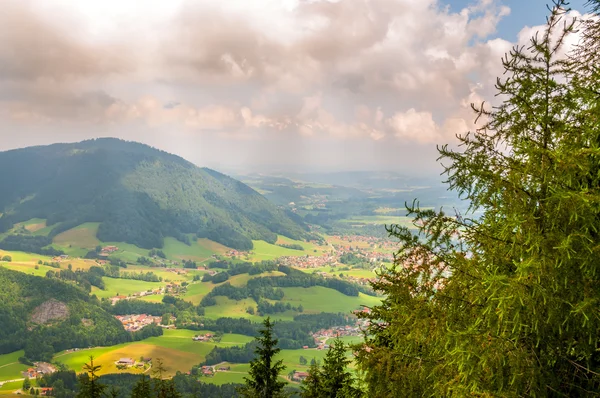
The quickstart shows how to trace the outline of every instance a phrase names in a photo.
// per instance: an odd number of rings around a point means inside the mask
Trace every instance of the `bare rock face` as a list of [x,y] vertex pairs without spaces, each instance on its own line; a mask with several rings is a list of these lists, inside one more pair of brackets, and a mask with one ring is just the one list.
[[66,319],[69,315],[69,311],[67,305],[59,301],[54,299],[50,299],[39,306],[35,308],[31,316],[31,322],[38,324],[45,324],[53,320],[62,320]]

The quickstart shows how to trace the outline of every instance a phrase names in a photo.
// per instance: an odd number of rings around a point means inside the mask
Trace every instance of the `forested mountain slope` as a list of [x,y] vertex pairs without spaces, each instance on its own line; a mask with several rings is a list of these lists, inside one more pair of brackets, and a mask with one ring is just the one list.
[[0,232],[10,229],[14,223],[34,218],[47,218],[47,224],[55,226],[50,237],[85,222],[101,222],[97,237],[104,241],[123,241],[145,248],[162,247],[164,236],[172,236],[183,241],[187,239],[186,234],[195,234],[237,249],[251,249],[253,239],[274,242],[279,234],[298,239],[307,235],[304,227],[247,185],[210,169],[197,167],[181,158],[141,144],[113,139],[99,139],[70,144],[59,144],[14,150],[0,153],[0,214]]
[[25,355],[32,359],[50,360],[55,352],[69,348],[119,344],[131,340],[131,334],[125,331],[119,321],[102,309],[98,301],[76,286],[54,279],[33,276],[0,267],[0,355],[25,348]]

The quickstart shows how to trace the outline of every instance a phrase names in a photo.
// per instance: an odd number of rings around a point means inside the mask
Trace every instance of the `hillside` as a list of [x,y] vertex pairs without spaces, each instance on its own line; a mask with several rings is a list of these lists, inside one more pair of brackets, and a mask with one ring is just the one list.
[[117,320],[101,308],[99,302],[77,287],[57,280],[28,275],[0,267],[0,350],[0,354],[9,353],[24,348],[26,356],[30,359],[49,360],[54,353],[68,348],[118,344],[129,341],[131,337]]
[[207,238],[232,248],[241,249],[252,249],[252,240],[263,240],[274,243],[278,234],[296,239],[305,237],[307,233],[303,225],[245,184],[211,169],[197,167],[181,158],[141,144],[113,139],[100,139],[71,144],[59,144],[14,150],[0,153],[0,168],[5,171],[0,175],[0,233],[8,230],[16,223],[36,218],[47,220],[51,237],[86,222],[100,222],[96,237],[105,242],[127,242],[143,248],[162,248],[165,237],[170,236],[185,242],[190,234],[196,234],[198,238]]

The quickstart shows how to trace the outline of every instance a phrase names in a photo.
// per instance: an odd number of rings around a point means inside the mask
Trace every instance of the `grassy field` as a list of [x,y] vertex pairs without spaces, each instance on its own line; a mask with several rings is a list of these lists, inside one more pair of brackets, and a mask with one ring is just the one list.
[[18,223],[14,225],[13,230],[19,229],[23,227],[30,232],[34,233],[42,229],[46,228],[46,219],[35,218],[24,222]]
[[24,351],[20,350],[9,354],[0,355],[0,381],[18,379],[22,378],[21,372],[27,369],[28,365],[24,365],[18,362],[18,358],[24,355]]
[[[288,238],[279,237],[278,243],[296,243],[301,245],[306,248],[304,251],[291,249],[268,243],[264,241],[253,241],[254,247],[250,256],[250,260],[253,261],[272,260],[278,257],[285,256],[295,256],[316,255],[321,255],[324,250],[328,250],[328,248],[314,245],[310,243],[292,240]],[[317,249],[317,253],[313,251]]]
[[230,249],[229,248],[207,239],[192,239],[191,245],[187,245],[173,238],[169,237],[165,238],[163,251],[167,256],[169,258],[181,260],[193,260],[200,263],[204,262],[210,259],[213,254],[223,254]]
[[13,392],[21,388],[23,383],[22,381],[18,381],[16,382],[6,383],[1,386],[0,389],[0,396],[2,396],[7,398],[12,397],[21,397],[21,395],[14,395]]
[[184,300],[192,302],[195,305],[199,304],[203,297],[207,294],[216,286],[210,282],[196,282],[191,284],[187,286],[187,291],[182,297]]
[[91,250],[102,243],[97,239],[96,235],[99,227],[99,223],[86,223],[57,235],[52,241],[59,246],[63,247],[73,245],[71,246]]
[[395,216],[377,215],[375,216],[360,216],[354,217],[347,219],[340,220],[340,222],[356,225],[362,225],[366,224],[371,225],[387,225],[396,224],[410,228],[414,228],[414,225],[412,223],[412,218],[400,216]]
[[44,277],[49,270],[57,270],[53,268],[48,266],[39,265],[37,270],[35,268],[38,263],[28,262],[18,262],[4,263],[0,262],[0,265],[8,269],[25,273],[31,275],[39,276]]
[[[131,358],[136,360],[142,356],[162,359],[168,375],[173,375],[176,371],[187,372],[193,366],[203,361],[205,357],[212,349],[216,345],[224,347],[235,345],[243,345],[253,339],[247,336],[231,334],[224,335],[221,343],[213,343],[193,342],[192,337],[200,333],[207,333],[200,331],[178,330],[165,330],[163,336],[150,338],[139,342],[127,343],[110,347],[101,347],[66,353],[60,353],[54,357],[58,361],[79,372],[92,354],[95,358],[95,363],[102,365],[101,374],[124,372],[116,368],[115,362],[121,358]],[[125,372],[141,373],[141,370],[129,369]]]
[[342,312],[349,312],[356,309],[360,309],[362,305],[371,306],[380,303],[380,299],[359,293],[359,297],[350,297],[334,290],[319,286],[309,287],[311,288],[294,287],[282,288],[285,294],[282,301],[285,303],[289,302],[293,306],[298,306],[300,303],[304,308],[304,313],[310,313],[331,312],[335,313]]
[[119,295],[123,295],[127,296],[134,293],[156,289],[166,284],[163,282],[149,282],[136,280],[102,277],[105,284],[105,290],[101,290],[97,288],[93,287],[91,293],[96,295],[99,298],[107,298]]

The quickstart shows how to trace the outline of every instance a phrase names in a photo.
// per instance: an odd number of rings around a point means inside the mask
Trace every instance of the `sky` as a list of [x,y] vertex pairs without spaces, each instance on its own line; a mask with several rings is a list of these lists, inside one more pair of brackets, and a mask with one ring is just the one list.
[[[180,155],[196,164],[224,171],[313,171],[384,170],[416,175],[440,172],[435,145],[455,143],[455,135],[474,129],[474,116],[469,104],[493,100],[496,77],[502,74],[501,58],[514,44],[523,43],[543,24],[548,13],[545,0],[168,0],[3,0],[0,16],[0,150],[110,136],[140,142]],[[575,18],[585,12],[584,0],[570,1]]]

